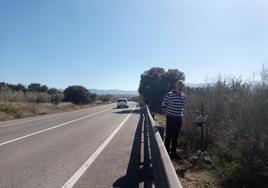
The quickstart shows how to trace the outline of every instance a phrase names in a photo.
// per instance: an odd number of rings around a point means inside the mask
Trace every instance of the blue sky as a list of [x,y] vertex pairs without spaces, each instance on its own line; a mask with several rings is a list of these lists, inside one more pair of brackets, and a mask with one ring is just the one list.
[[35,82],[46,84],[50,87],[64,88],[70,85],[77,84],[83,85],[88,88],[107,89],[113,88],[131,90],[136,90],[139,84],[140,76],[144,71],[152,67],[174,68],[186,73],[186,83],[199,83],[216,77],[220,74],[225,75],[241,76],[245,79],[251,79],[253,72],[257,73],[268,60],[268,0],[148,0],[51,0],[0,0],[0,81],[15,83],[29,84]]

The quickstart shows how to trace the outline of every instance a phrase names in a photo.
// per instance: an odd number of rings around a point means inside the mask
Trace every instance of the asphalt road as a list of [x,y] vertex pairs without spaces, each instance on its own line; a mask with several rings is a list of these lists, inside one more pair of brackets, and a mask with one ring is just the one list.
[[135,107],[137,103],[131,103],[129,109],[115,109],[115,104],[106,105],[77,111],[12,121],[4,123],[0,123],[0,188],[29,188],[88,187],[144,187],[144,155],[143,125],[144,121],[143,116],[139,107]]

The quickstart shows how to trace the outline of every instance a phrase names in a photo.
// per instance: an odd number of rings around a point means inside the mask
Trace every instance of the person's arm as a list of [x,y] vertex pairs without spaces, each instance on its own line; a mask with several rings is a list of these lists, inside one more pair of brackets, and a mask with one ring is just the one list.
[[187,99],[185,95],[185,93],[183,94],[184,96],[184,114],[186,114],[186,107]]
[[165,113],[166,107],[166,94],[161,104],[161,108],[164,113]]
[[166,106],[164,101],[162,101],[161,106],[162,111],[166,112],[165,111]]

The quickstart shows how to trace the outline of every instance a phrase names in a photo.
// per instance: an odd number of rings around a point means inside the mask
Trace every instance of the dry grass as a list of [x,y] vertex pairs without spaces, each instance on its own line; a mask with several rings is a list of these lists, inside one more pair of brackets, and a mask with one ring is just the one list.
[[0,122],[10,120],[23,118],[35,116],[40,115],[52,114],[54,113],[65,112],[75,110],[92,107],[95,106],[105,104],[103,103],[85,105],[75,105],[71,103],[67,102],[57,104],[49,103],[42,103],[36,104],[38,103],[18,102],[0,102]]

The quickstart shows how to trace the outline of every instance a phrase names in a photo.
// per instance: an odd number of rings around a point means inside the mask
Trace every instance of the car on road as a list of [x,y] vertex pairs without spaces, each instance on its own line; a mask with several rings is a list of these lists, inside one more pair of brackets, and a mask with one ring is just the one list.
[[128,108],[129,106],[128,107],[128,102],[127,98],[119,98],[117,102],[117,108]]

